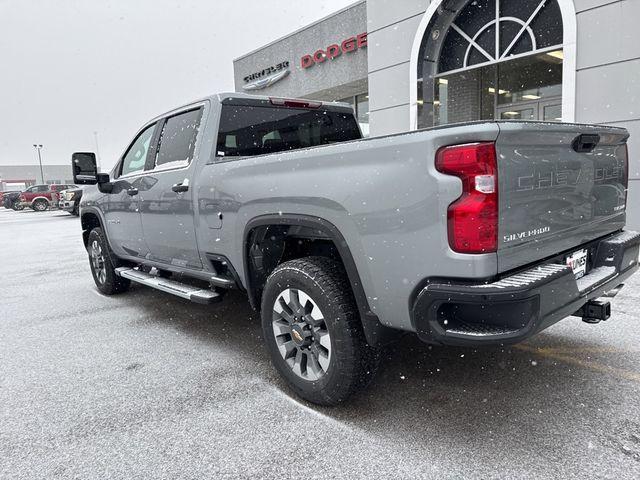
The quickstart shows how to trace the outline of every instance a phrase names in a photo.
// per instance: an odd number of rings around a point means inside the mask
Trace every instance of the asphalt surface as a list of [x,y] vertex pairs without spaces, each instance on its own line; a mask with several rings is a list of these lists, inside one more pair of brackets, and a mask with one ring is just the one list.
[[126,294],[108,298],[96,292],[81,241],[79,219],[62,212],[16,212],[0,209],[0,478],[415,478],[640,478],[640,274],[633,278],[613,303],[613,318],[594,327],[569,318],[522,345],[484,350],[430,348],[409,336],[387,351],[382,372],[366,392],[339,408],[317,408],[293,397],[271,366],[261,339],[259,320],[240,294],[229,294],[223,303],[208,308],[136,285]]

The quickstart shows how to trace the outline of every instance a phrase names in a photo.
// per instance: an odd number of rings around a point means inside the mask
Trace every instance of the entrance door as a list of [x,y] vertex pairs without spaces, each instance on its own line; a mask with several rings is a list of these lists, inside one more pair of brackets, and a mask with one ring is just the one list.
[[534,103],[520,104],[509,104],[500,106],[496,110],[496,116],[498,119],[517,120],[538,120],[538,105],[535,101]]
[[529,102],[513,103],[500,105],[496,109],[496,118],[510,120],[528,120],[551,121],[561,121],[562,108],[560,99],[552,99],[552,100]]
[[158,138],[157,153],[148,159],[146,175],[141,190],[141,214],[142,224],[150,254],[149,258],[155,261],[188,268],[203,268],[196,241],[193,202],[194,186],[190,185],[194,170],[197,166],[195,159],[197,138],[204,107],[200,106],[173,115],[160,121]]

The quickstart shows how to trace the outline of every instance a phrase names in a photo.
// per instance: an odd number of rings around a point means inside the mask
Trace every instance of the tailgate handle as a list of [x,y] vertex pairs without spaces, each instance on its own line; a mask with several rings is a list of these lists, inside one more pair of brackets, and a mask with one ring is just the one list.
[[574,140],[572,146],[575,151],[579,153],[589,153],[593,151],[597,146],[600,140],[600,136],[597,134],[581,134]]

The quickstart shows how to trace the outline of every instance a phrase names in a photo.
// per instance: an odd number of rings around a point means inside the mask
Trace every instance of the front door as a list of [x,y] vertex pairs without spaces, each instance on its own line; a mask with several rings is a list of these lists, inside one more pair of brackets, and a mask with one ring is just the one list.
[[196,165],[198,133],[204,108],[200,106],[173,115],[159,122],[159,130],[157,152],[148,160],[146,173],[141,191],[141,213],[142,225],[150,252],[149,259],[176,266],[201,269],[202,265],[196,241],[193,202],[194,186],[189,183]]
[[143,233],[139,210],[140,206],[140,193],[143,188],[144,172],[145,165],[151,149],[150,147],[154,134],[156,123],[144,129],[132,143],[119,163],[112,182],[113,186],[111,193],[106,193],[103,206],[107,227],[107,235],[112,249],[119,255],[145,257],[149,252]]

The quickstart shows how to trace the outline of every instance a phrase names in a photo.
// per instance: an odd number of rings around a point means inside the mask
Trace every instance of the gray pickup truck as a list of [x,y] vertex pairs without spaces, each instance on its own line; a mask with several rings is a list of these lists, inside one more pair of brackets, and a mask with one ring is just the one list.
[[407,331],[432,344],[465,346],[498,345],[520,342],[572,314],[592,324],[610,317],[610,305],[604,297],[613,297],[638,266],[640,234],[624,230],[628,180],[627,131],[619,128],[572,124],[492,121],[448,126],[364,140],[349,105],[232,94],[215,95],[162,115],[142,126],[110,174],[98,173],[93,153],[75,153],[72,160],[75,183],[97,185],[86,189],[80,207],[83,235],[97,289],[108,295],[126,291],[132,281],[203,304],[218,301],[228,289],[240,289],[261,315],[264,339],[275,366],[296,393],[312,402],[334,405],[368,384],[378,367],[381,346]]

